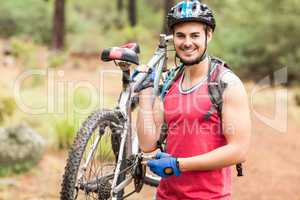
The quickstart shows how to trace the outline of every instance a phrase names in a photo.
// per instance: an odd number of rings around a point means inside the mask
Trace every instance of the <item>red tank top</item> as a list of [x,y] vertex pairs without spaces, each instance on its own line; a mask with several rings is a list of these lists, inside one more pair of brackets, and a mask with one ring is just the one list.
[[[164,108],[165,120],[168,125],[167,148],[167,152],[173,156],[178,157],[189,157],[203,154],[226,144],[226,140],[221,130],[220,121],[217,111],[212,114],[208,120],[204,120],[204,116],[211,106],[211,101],[208,95],[207,80],[195,90],[187,94],[183,94],[179,92],[179,77],[171,87],[164,100]],[[167,178],[161,180],[157,192],[157,200],[184,200],[191,199],[204,200],[213,199],[224,200],[231,199],[232,184],[231,179],[231,168],[228,167],[217,170],[184,172],[178,177],[174,176]]]

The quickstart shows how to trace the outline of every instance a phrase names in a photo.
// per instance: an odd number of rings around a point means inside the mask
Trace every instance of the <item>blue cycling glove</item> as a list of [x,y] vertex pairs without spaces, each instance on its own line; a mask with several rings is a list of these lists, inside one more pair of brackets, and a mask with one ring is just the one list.
[[131,77],[132,82],[133,81],[136,81],[137,76],[141,73],[148,73],[147,77],[142,81],[138,87],[137,87],[135,92],[138,92],[142,90],[150,87],[154,87],[155,71],[150,68],[147,72],[142,72],[136,69],[134,71]]
[[177,160],[177,158],[173,157],[170,154],[159,152],[156,155],[156,159],[154,160],[149,160],[147,163],[147,164],[152,172],[163,178],[165,178],[173,175],[178,176],[181,174]]
[[159,151],[156,155],[155,158],[158,159],[170,157],[172,156],[170,154]]

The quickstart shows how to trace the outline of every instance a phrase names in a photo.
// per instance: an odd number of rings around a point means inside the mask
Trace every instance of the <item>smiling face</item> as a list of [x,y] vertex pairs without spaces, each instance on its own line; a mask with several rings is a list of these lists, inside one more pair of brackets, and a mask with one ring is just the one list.
[[[198,22],[184,22],[175,25],[173,30],[174,38],[174,46],[177,54],[183,64],[188,65],[186,66],[193,65],[199,63],[200,59],[202,55],[205,50],[205,26],[202,24]],[[207,36],[207,44],[211,40],[212,34],[213,33],[209,30],[208,29]]]

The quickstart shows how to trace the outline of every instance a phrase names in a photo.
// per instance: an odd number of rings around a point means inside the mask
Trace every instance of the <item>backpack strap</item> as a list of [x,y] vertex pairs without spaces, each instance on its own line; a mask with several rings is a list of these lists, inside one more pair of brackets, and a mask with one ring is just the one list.
[[180,65],[175,68],[176,69],[171,69],[168,73],[166,77],[166,80],[165,80],[161,90],[160,95],[161,99],[163,100],[172,85],[182,73],[184,70],[184,66],[185,65],[181,64]]
[[227,64],[223,61],[219,59],[212,57],[214,58],[210,58],[210,62],[208,72],[208,82],[207,80],[208,86],[208,94],[210,98],[212,105],[209,110],[204,116],[204,120],[208,120],[212,114],[213,113],[214,113],[216,109],[218,112],[219,117],[221,117],[223,99],[222,98],[223,93],[227,86],[227,83],[223,82],[220,78],[220,74],[225,70],[229,70],[229,68]]
[[[184,65],[182,64],[174,68],[169,71],[163,84],[160,91],[160,96],[163,101],[164,99],[164,98],[172,85],[182,73],[184,69]],[[166,122],[164,121],[163,125],[162,125],[160,133],[160,137],[157,142],[157,149],[158,147],[161,151],[165,151],[166,150],[166,146],[164,146],[165,140],[167,137],[168,126]]]
[[[225,62],[220,59],[213,57],[211,60],[208,72],[208,94],[212,103],[212,104],[208,112],[204,115],[205,120],[208,120],[215,111],[216,109],[221,122],[222,122],[222,114],[223,98],[223,94],[228,84],[223,81],[222,81],[220,76],[224,70],[229,70],[230,68]],[[236,163],[237,176],[243,176],[243,172],[242,165],[243,164],[239,163],[237,165]],[[222,123],[221,124],[221,130],[222,128]],[[212,69],[214,69],[213,73]]]

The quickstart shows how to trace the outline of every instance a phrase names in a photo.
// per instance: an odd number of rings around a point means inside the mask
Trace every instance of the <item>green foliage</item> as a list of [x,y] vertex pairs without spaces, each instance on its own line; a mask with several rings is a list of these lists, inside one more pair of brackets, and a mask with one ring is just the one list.
[[16,111],[16,104],[14,99],[8,88],[7,88],[1,84],[0,85],[0,124],[3,125],[4,121],[9,118],[13,116]]
[[73,91],[69,91],[70,93],[66,100],[60,103],[64,104],[64,115],[48,116],[49,120],[54,128],[55,141],[59,149],[69,148],[73,141],[77,130],[79,129],[81,124],[87,117],[95,108],[91,104],[91,102],[95,102],[95,95],[90,93],[85,89],[81,88],[77,88],[77,89]]
[[[297,67],[300,60],[300,43],[297,39],[300,28],[298,21],[300,14],[300,1],[290,0],[276,2],[267,0],[257,2],[251,1],[223,0],[225,1],[205,1],[214,9],[217,22],[217,27],[210,48],[211,53],[223,58],[232,65],[235,71],[248,78],[260,78],[273,73],[276,69],[286,66],[288,67],[288,76],[290,81],[300,81],[300,73]],[[67,37],[67,45],[70,51],[83,52],[94,52],[106,47],[119,45],[125,42],[132,41],[139,42],[142,48],[143,61],[151,55],[162,27],[163,19],[163,3],[144,0],[137,1],[138,25],[133,28],[128,25],[127,6],[125,2],[123,11],[117,13],[115,1],[73,0],[66,1]],[[0,18],[1,36],[7,37],[24,35],[30,38],[35,42],[49,43],[51,35],[53,1],[29,0],[24,1],[18,0],[3,1],[0,8]],[[64,62],[64,56],[50,57],[50,67],[57,67]],[[21,44],[14,47],[17,55],[27,52],[26,47]],[[24,64],[30,67],[35,64],[30,57],[24,56],[29,62]]]
[[138,8],[138,25],[133,28],[128,25],[126,6],[122,12],[116,13],[116,2],[86,0],[88,1],[73,1],[68,2],[68,11],[69,27],[74,31],[69,34],[67,43],[69,47],[70,51],[83,52],[93,52],[98,51],[102,48],[120,45],[126,42],[131,41],[139,42],[142,48],[149,50],[153,45],[153,38],[157,39],[161,29],[162,18],[161,17],[162,13],[160,9],[155,11],[147,5],[150,4],[145,0],[137,2]]
[[68,120],[59,120],[55,122],[55,130],[57,137],[57,144],[59,149],[69,148],[71,145],[74,139],[75,131],[75,125],[70,123]]
[[27,41],[27,42],[23,40],[16,38],[12,38],[11,41],[12,55],[19,58],[23,58],[30,57],[33,51],[35,51],[35,48],[33,44]]
[[0,25],[1,29],[0,36],[7,37],[19,35],[26,35],[31,37],[34,41],[44,43],[50,43],[51,35],[52,12],[51,7],[52,1],[48,2],[39,0],[10,0],[8,1],[2,1],[0,8]]
[[25,67],[28,68],[37,68],[37,48],[35,44],[29,40],[20,39],[20,38],[13,37],[10,41],[11,47],[12,55],[20,59]]
[[74,104],[73,106],[79,109],[87,109],[90,105],[93,100],[92,98],[93,98],[91,94],[89,93],[92,92],[83,88],[78,88],[74,91],[73,98],[74,98],[72,103]]
[[[39,47],[32,41],[27,39],[27,40],[21,37],[12,37],[10,40],[11,52],[14,57],[18,58],[19,62],[20,60],[23,67],[23,68],[30,69],[36,69],[40,66],[38,66],[39,52]],[[44,77],[38,76],[33,76],[31,77],[26,79],[24,82],[32,87],[35,87],[41,85],[45,81]],[[52,62],[49,63],[52,64]]]
[[11,97],[1,97],[0,100],[0,124],[6,119],[4,118],[11,117],[13,115],[16,109],[16,105],[14,99]]
[[217,25],[215,42],[212,49],[215,53],[228,61],[245,77],[252,79],[259,79],[268,75],[272,76],[276,69],[284,67],[288,67],[288,72],[289,82],[299,80],[300,76],[300,71],[296,69],[300,59],[299,53],[300,51],[300,40],[296,39],[300,29],[297,22],[300,16],[299,1],[289,0],[276,2],[269,0],[259,1],[261,2],[248,1],[238,2],[234,0],[226,0],[221,2],[213,2],[213,5],[216,9]]
[[[105,134],[101,139],[99,147],[102,147],[97,150],[96,156],[100,158],[105,159],[108,161],[110,161],[114,160],[115,157],[114,156],[112,149],[111,143],[111,139],[110,134]],[[107,129],[106,131],[108,131]]]
[[[111,139],[110,135],[111,133],[109,129],[106,129],[104,134],[101,138],[99,145],[98,143],[98,148],[96,149],[95,156],[98,159],[104,161],[111,161],[115,159],[112,148],[111,143]],[[94,134],[91,139],[88,143],[87,146],[90,147],[92,146],[93,142],[95,142],[95,139],[97,134]],[[84,155],[87,156],[87,155],[88,154]]]
[[37,161],[21,161],[12,165],[11,164],[7,165],[3,165],[3,163],[0,167],[0,177],[7,176],[9,176],[13,174],[19,174],[25,172],[29,170],[34,166],[36,165]]
[[49,56],[48,60],[48,64],[50,68],[57,68],[63,65],[67,60],[68,55],[64,52],[56,52],[58,53],[54,53]]

